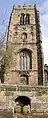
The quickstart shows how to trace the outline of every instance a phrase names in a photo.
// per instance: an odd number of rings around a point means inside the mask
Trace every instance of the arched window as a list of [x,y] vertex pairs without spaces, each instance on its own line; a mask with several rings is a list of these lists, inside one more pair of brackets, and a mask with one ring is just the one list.
[[23,42],[25,42],[27,38],[27,33],[23,33],[22,36]]
[[23,70],[27,70],[32,69],[32,63],[31,58],[32,60],[31,56],[31,52],[27,51],[26,52],[25,50],[21,52],[20,55],[20,69]]
[[25,20],[25,24],[30,24],[30,15],[28,14],[26,14]]
[[29,80],[28,75],[24,74],[22,76],[21,74],[20,83],[21,83],[25,85],[28,85],[29,84]]
[[24,13],[22,13],[20,19],[20,24],[23,25],[24,23]]

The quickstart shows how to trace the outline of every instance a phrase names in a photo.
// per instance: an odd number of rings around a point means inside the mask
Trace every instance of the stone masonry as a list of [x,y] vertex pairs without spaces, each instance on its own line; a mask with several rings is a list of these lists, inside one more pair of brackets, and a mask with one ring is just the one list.
[[[39,16],[39,12],[37,8],[35,7],[37,6],[31,7],[16,7],[14,6],[11,14],[10,17],[9,25],[8,30],[7,48],[6,52],[7,52],[5,63],[5,81],[3,82],[7,83],[11,83],[22,84],[37,85],[40,84],[38,85],[43,85],[43,58],[42,45],[42,41],[40,37],[41,37],[40,30]],[[25,21],[27,16],[27,14],[29,18],[28,19],[29,21],[27,22]],[[22,16],[24,18],[23,21],[23,25],[21,21]],[[22,54],[22,58],[21,56]],[[22,66],[21,64],[22,62]],[[21,66],[23,67],[20,67]]]
[[[42,113],[46,113],[47,116],[48,114],[48,85],[47,87],[43,86],[45,85],[44,74],[44,59],[42,45],[42,41],[40,27],[39,12],[38,7],[37,9],[35,4],[34,7],[30,6],[31,5],[27,6],[23,5],[25,6],[17,6],[19,7],[13,6],[13,8],[10,17],[8,29],[7,39],[6,48],[6,54],[4,60],[5,60],[4,69],[3,74],[4,72],[4,82],[3,79],[1,84],[0,82],[0,114],[1,118],[20,118],[35,118],[32,113],[36,114],[37,117],[37,113],[42,114]],[[38,116],[37,118],[39,118]],[[46,116],[45,118],[47,118]]]

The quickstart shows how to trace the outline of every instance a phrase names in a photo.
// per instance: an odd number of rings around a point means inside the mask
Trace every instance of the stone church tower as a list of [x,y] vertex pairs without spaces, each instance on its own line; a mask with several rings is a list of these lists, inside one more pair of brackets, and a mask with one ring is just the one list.
[[35,5],[34,7],[28,6],[29,7],[24,6],[22,7],[20,6],[16,7],[14,6],[11,14],[10,17],[9,25],[8,30],[7,44],[6,51],[5,69],[5,76],[4,74],[5,79],[5,83],[17,84],[24,85],[22,84],[29,85],[35,85],[33,86],[39,85],[43,85],[43,58],[42,43],[41,34],[40,27],[39,16],[39,12]]
[[[34,116],[33,114],[35,113],[37,118],[39,116],[38,112],[39,114],[40,112],[40,117],[41,115],[41,114],[46,112],[47,113],[46,116],[48,115],[48,86],[44,85],[45,81],[44,78],[44,65],[43,60],[44,62],[43,56],[42,43],[40,27],[39,12],[39,11],[36,7],[36,5],[34,5],[34,7],[30,6],[22,6],[24,7],[18,6],[19,7],[14,6],[11,14],[10,17],[8,29],[7,41],[6,48],[5,63],[3,63],[2,67],[2,71],[3,70],[1,74],[5,76],[2,76],[2,79],[0,85],[0,116],[3,118],[10,118],[8,117],[15,118],[33,118]],[[47,75],[48,73],[48,69],[46,64],[45,67],[45,79]],[[44,86],[37,86],[39,85],[43,85]],[[44,115],[43,114],[42,117],[44,117],[45,113]],[[38,116],[36,115],[38,114]],[[46,82],[47,84],[47,81]]]

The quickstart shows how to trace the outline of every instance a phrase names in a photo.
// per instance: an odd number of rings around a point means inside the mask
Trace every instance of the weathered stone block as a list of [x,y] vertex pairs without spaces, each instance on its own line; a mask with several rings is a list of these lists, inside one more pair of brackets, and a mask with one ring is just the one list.
[[11,109],[0,109],[0,118],[13,118],[13,113]]

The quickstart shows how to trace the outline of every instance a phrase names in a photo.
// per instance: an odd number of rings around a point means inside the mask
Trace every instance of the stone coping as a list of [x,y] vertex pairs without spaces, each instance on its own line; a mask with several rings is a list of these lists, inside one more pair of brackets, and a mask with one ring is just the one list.
[[39,92],[44,91],[48,91],[48,86],[37,86],[25,85],[12,84],[3,83],[5,84],[0,84],[0,91],[31,91],[29,92],[34,91],[41,91]]

